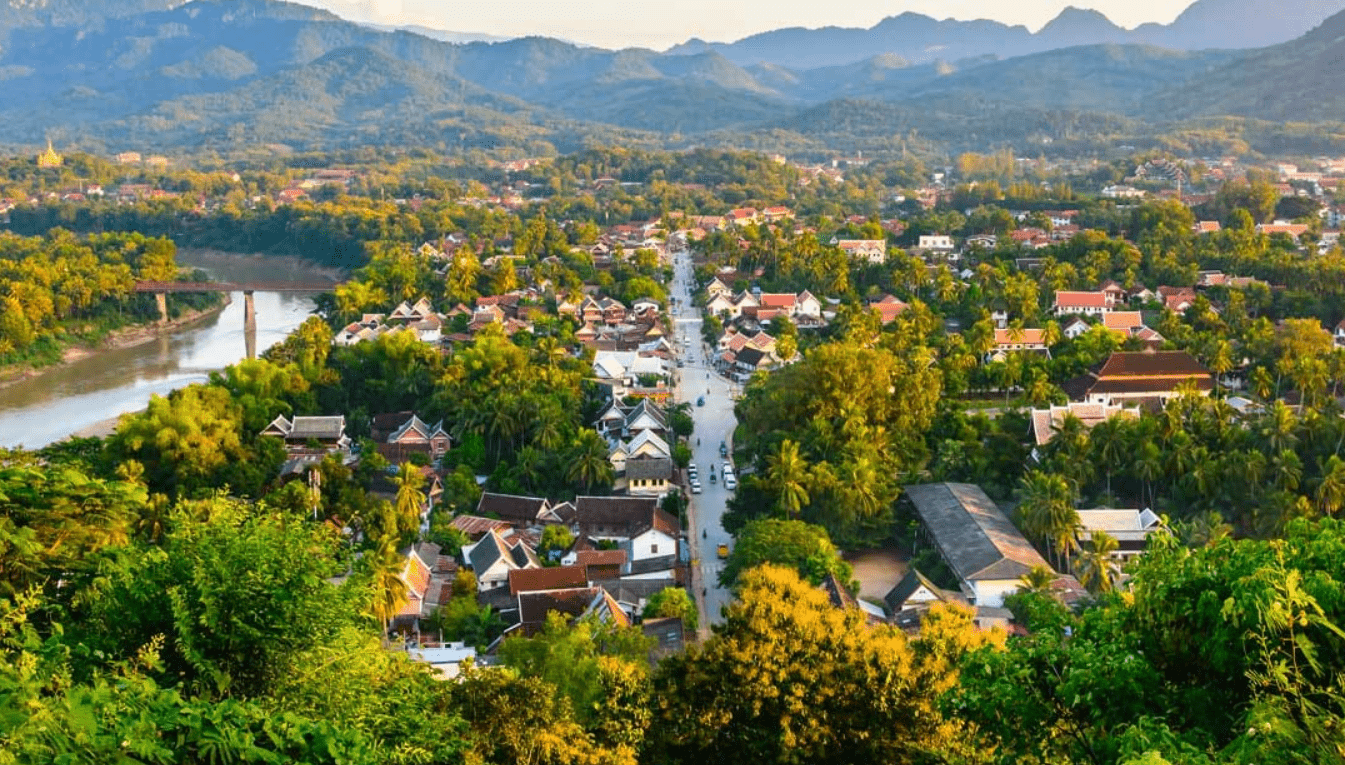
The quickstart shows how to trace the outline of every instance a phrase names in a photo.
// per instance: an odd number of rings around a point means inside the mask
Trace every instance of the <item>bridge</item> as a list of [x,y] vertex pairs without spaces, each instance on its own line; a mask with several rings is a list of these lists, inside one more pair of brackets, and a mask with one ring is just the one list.
[[247,358],[252,359],[256,357],[256,318],[254,296],[255,291],[304,293],[327,292],[335,287],[336,283],[254,282],[231,283],[223,282],[143,281],[138,281],[133,288],[133,292],[154,293],[160,316],[160,323],[166,323],[168,319],[166,297],[167,293],[229,293],[242,291],[244,298],[244,323]]

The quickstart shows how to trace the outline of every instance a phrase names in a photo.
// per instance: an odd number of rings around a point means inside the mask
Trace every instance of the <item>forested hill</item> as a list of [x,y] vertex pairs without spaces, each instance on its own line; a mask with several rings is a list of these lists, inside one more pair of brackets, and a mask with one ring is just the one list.
[[[1320,121],[1345,120],[1345,107],[1330,95],[1331,30],[1345,24],[1338,16],[1297,42],[1260,50],[1183,52],[1129,43],[1079,46],[1005,59],[987,56],[923,63],[888,52],[841,66],[799,70],[777,65],[743,65],[718,52],[663,54],[641,49],[610,51],[535,37],[492,43],[454,44],[403,31],[386,32],[346,22],[324,11],[273,0],[198,0],[179,7],[110,18],[92,26],[62,25],[64,17],[11,34],[0,54],[1,115],[9,144],[32,148],[52,138],[61,148],[93,151],[229,149],[266,143],[305,149],[369,144],[430,146],[447,151],[508,149],[539,154],[578,149],[596,142],[677,148],[705,144],[784,151],[842,149],[885,150],[904,129],[902,121],[870,121],[872,114],[911,114],[931,152],[982,150],[989,144],[1050,144],[1055,150],[1147,141],[1177,116],[1223,115],[1279,121],[1292,114]],[[820,105],[841,119],[807,126]],[[1058,25],[1052,34],[1063,43],[1082,39]],[[1077,130],[1077,124],[1125,127]],[[1006,109],[1022,118],[1004,120]]]

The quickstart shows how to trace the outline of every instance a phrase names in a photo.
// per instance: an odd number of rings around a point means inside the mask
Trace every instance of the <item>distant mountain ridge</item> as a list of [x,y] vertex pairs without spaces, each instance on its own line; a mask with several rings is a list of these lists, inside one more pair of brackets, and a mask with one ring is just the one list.
[[1068,46],[1110,43],[1150,45],[1177,50],[1242,49],[1268,46],[1295,39],[1345,7],[1345,0],[1197,0],[1170,24],[1144,24],[1131,31],[1120,28],[1098,11],[1068,7],[1035,34],[1025,27],[986,20],[937,20],[922,14],[908,12],[884,19],[870,29],[824,27],[816,29],[788,28],[761,33],[730,43],[712,43],[695,38],[667,50],[671,54],[698,53],[715,50],[739,65],[774,64],[800,69],[842,65],[884,54],[894,54],[917,63],[992,55],[1004,59]]
[[[306,148],[385,144],[438,146],[450,151],[507,146],[573,148],[595,142],[819,149],[840,136],[882,147],[910,145],[983,149],[995,141],[1049,143],[1086,133],[1112,135],[1175,119],[1224,114],[1282,121],[1305,119],[1345,121],[1345,98],[1334,97],[1334,63],[1345,56],[1345,12],[1293,42],[1249,51],[1215,50],[1184,51],[1118,42],[1071,46],[1004,59],[992,53],[958,57],[955,45],[939,48],[944,55],[918,61],[889,51],[834,66],[795,68],[773,63],[744,65],[714,48],[670,54],[635,48],[612,52],[541,37],[453,44],[403,30],[383,32],[319,10],[278,0],[196,0],[185,5],[76,25],[28,27],[0,49],[0,120],[7,127],[0,141],[32,147],[53,138],[62,146],[135,147],[225,147],[264,143]],[[1118,32],[1101,14],[1074,10],[1038,33],[1064,43]],[[928,44],[953,26],[907,15],[892,21],[892,27],[922,27]]]

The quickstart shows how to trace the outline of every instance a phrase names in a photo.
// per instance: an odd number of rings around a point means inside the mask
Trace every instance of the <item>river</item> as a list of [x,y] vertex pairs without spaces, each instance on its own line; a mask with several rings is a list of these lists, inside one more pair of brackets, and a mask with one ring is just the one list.
[[[246,357],[242,294],[238,292],[221,312],[159,335],[148,342],[131,347],[101,351],[0,388],[0,447],[39,448],[77,433],[100,430],[99,425],[119,415],[144,409],[152,394],[164,395],[175,389],[207,380],[210,374]],[[182,250],[178,254],[179,265],[201,268],[217,280],[235,282],[253,281],[311,283],[335,278],[332,272],[294,260]],[[311,294],[260,292],[255,294],[258,353],[284,339],[311,314],[314,306]]]

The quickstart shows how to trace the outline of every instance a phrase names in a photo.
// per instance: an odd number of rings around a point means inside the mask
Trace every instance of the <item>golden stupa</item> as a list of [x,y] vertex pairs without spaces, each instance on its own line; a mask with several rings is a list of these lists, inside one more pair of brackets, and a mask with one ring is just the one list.
[[40,168],[53,168],[60,167],[63,161],[61,155],[55,152],[50,139],[48,139],[48,145],[46,150],[37,156],[37,163]]

